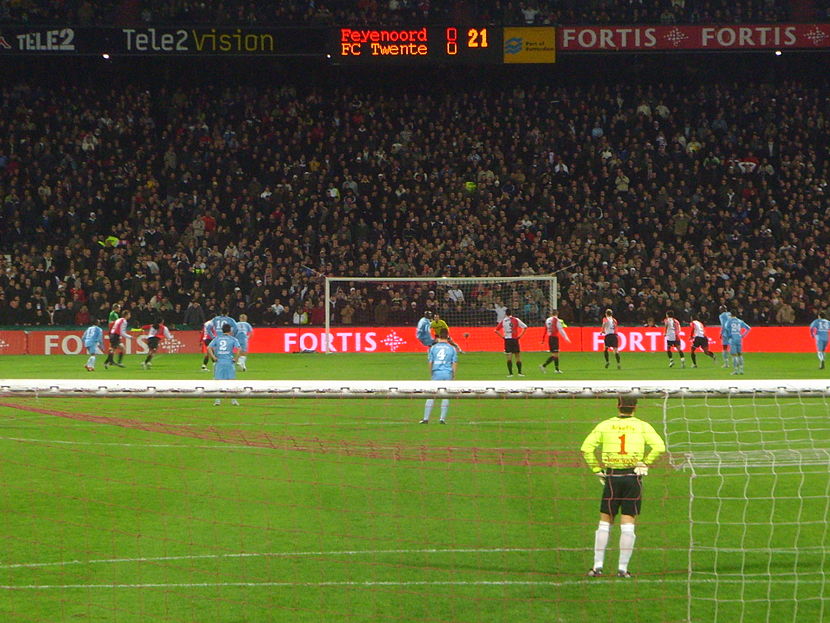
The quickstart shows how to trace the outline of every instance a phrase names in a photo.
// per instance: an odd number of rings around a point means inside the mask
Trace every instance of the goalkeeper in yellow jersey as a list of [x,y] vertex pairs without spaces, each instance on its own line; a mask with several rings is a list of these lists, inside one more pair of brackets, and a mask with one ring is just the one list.
[[[449,328],[446,322],[440,318],[440,315],[437,311],[433,313],[433,317],[430,326],[434,339],[441,334],[441,330],[445,329],[449,335]],[[458,344],[450,337],[448,337],[447,342],[455,348],[460,353],[464,352]]]
[[[600,521],[595,535],[594,564],[587,574],[591,577],[602,576],[605,552],[610,536],[610,529],[616,515],[621,512],[621,526],[619,563],[617,577],[631,578],[628,566],[634,549],[636,516],[640,513],[642,498],[642,478],[648,474],[649,467],[666,449],[664,441],[651,425],[633,416],[638,399],[628,396],[620,396],[618,402],[618,415],[599,423],[584,440],[581,449],[586,462],[604,487],[600,510]],[[595,454],[599,448],[601,460]]]

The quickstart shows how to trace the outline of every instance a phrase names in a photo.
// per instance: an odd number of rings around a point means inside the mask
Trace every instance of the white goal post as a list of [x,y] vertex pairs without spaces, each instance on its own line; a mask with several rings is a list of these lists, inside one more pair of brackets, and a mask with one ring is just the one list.
[[[335,311],[341,304],[366,305],[366,298],[393,298],[388,325],[401,324],[400,318],[408,318],[403,324],[412,324],[413,333],[417,321],[407,315],[415,308],[419,317],[425,309],[424,300],[429,297],[450,327],[469,326],[494,326],[499,318],[498,308],[508,307],[528,324],[537,324],[545,319],[550,311],[558,306],[558,283],[555,274],[512,277],[388,277],[326,276],[324,287],[325,309],[325,336],[332,336],[332,326],[342,326]],[[321,349],[327,353],[336,352],[330,345],[331,337],[321,340]],[[393,309],[401,301],[404,309]],[[354,326],[360,326],[360,318],[355,318]]]

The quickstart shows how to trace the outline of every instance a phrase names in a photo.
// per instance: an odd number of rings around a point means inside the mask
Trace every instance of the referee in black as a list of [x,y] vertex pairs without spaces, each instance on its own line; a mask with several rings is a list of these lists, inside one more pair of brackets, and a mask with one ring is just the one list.
[[[621,514],[620,554],[617,577],[631,578],[628,567],[633,551],[635,540],[635,523],[641,509],[642,477],[648,474],[648,468],[666,449],[664,441],[651,425],[633,415],[637,405],[637,399],[629,396],[620,396],[617,405],[618,415],[599,423],[586,438],[580,449],[586,462],[603,486],[599,525],[595,534],[594,564],[587,574],[591,577],[602,576],[606,548],[610,537],[610,529],[617,514]],[[600,458],[596,457],[599,448]]]

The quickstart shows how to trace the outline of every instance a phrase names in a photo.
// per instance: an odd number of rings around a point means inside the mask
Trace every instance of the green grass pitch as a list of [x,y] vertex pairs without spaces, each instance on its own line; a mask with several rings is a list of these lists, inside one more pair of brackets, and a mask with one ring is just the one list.
[[[451,401],[448,426],[439,426],[437,404],[429,426],[420,426],[422,399],[243,399],[240,407],[193,398],[30,398],[0,396],[0,620],[20,622],[266,622],[277,621],[424,622],[571,621],[686,622],[693,622],[818,621],[830,618],[824,575],[830,543],[827,526],[828,466],[809,462],[830,448],[829,401],[813,398],[643,400],[639,414],[667,436],[674,463],[662,460],[648,477],[630,580],[588,579],[601,488],[582,463],[577,447],[596,422],[615,413],[612,399],[461,399]],[[425,379],[428,373],[421,355],[302,355],[250,355],[245,379]],[[125,357],[126,369],[84,371],[84,356],[1,357],[2,378],[205,379],[197,355],[160,355],[151,370],[142,370],[140,356]],[[541,352],[524,356],[528,379],[728,379],[729,371],[705,359],[697,369],[668,369],[665,355],[623,355],[623,370],[604,369],[601,354],[562,354],[563,375],[540,373]],[[814,355],[748,354],[745,378],[824,378]],[[506,370],[502,354],[471,353],[460,357],[459,380],[505,379]],[[685,452],[704,454],[715,446],[738,463],[679,469]],[[605,567],[614,575],[619,531],[613,530]],[[794,466],[789,454],[809,459]]]

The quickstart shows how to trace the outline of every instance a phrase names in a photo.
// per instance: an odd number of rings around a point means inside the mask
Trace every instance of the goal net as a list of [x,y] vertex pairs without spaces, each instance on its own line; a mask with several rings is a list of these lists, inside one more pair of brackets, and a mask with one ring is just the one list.
[[[664,622],[761,621],[795,623],[826,620],[830,435],[830,388],[820,382],[758,381],[705,382],[493,381],[464,382],[0,380],[0,458],[3,555],[0,559],[1,610],[13,620],[55,623],[80,619],[131,621],[232,620],[243,610],[250,619],[313,621],[612,620],[624,612],[630,620]],[[639,396],[638,417],[651,423],[667,441],[669,451],[646,476],[630,579],[585,577],[592,563],[601,489],[578,450],[595,423],[614,415],[619,394]],[[618,559],[619,528],[614,526],[606,560],[612,570]],[[428,400],[434,400],[429,424],[420,426]],[[449,400],[445,425],[440,424],[442,400]]]
[[555,275],[516,277],[412,278],[325,277],[325,332],[330,338],[322,341],[321,350],[328,352],[341,352],[339,345],[346,342],[337,338],[337,332],[378,327],[385,334],[371,341],[382,350],[422,352],[424,348],[415,338],[415,327],[427,310],[437,313],[449,325],[451,338],[463,349],[469,351],[494,350],[502,346],[492,330],[508,309],[529,326],[540,326],[549,313],[557,304],[557,283]]
[[674,466],[690,473],[688,509],[689,535],[689,620],[719,622],[824,621],[830,616],[827,606],[828,509],[830,505],[830,386],[818,384],[813,393],[806,385],[799,392],[777,391],[775,386],[746,395],[740,394],[664,401],[665,430]]

